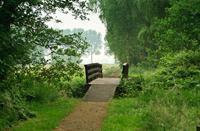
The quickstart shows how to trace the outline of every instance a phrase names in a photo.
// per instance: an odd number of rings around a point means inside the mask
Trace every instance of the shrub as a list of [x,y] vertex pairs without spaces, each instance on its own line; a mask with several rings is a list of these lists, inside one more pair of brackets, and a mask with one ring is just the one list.
[[141,91],[142,89],[144,80],[142,76],[140,75],[136,75],[134,76],[133,76],[127,79],[122,79],[122,80],[119,86],[117,87],[115,95],[117,97],[133,97],[138,96],[140,90]]
[[159,131],[162,130],[195,130],[196,125],[198,125],[200,121],[200,114],[199,110],[200,100],[200,51],[183,51],[176,54],[167,55],[161,59],[160,63],[156,69],[151,72],[143,70],[139,70],[140,67],[136,67],[136,69],[131,69],[130,79],[125,79],[121,81],[120,86],[117,90],[117,96],[126,97],[137,97],[138,104],[142,105],[143,116],[141,121],[142,125],[141,130]]
[[[83,88],[84,83],[83,79],[80,74],[82,74],[81,69],[73,70],[77,65],[70,65],[66,66],[62,66],[63,70],[61,70],[61,66],[54,66],[50,68],[38,66],[28,67],[16,67],[16,71],[10,72],[9,78],[2,83],[0,83],[0,130],[7,126],[9,126],[14,122],[18,120],[25,120],[30,117],[35,115],[29,109],[27,105],[31,102],[41,102],[39,103],[49,102],[53,101],[60,97],[67,96],[67,97],[76,96],[82,96],[84,92],[82,86]],[[72,70],[68,70],[69,67]]]
[[56,89],[53,85],[45,83],[46,82],[42,83],[35,82],[32,86],[31,84],[30,87],[28,87],[24,93],[24,95],[27,101],[44,102],[48,102],[56,100],[58,97],[59,92],[58,89]]
[[5,92],[5,91],[0,92],[0,129],[3,129],[3,127],[7,127],[11,125],[14,121],[19,120],[25,120],[30,117],[34,117],[35,115],[34,113],[29,110],[25,104],[25,102],[23,98],[19,89],[17,86],[10,86],[13,88],[11,88]]
[[147,113],[145,118],[144,129],[159,130],[195,130],[196,126],[200,120],[200,115],[198,111],[200,103],[199,104],[200,96],[200,52],[194,51],[183,51],[176,54],[166,56],[161,59],[160,64],[153,75],[147,79],[145,79],[145,83],[143,88],[143,92],[141,94],[139,98],[144,102],[148,112]]
[[190,51],[186,52],[184,51],[174,55],[169,55],[161,59],[160,66],[156,73],[155,74],[154,79],[152,79],[152,86],[162,88],[177,88],[192,89],[197,88],[200,83],[200,53],[197,51]]
[[87,88],[85,86],[85,79],[82,77],[76,77],[73,79],[72,80],[70,83],[70,86],[73,98],[74,97],[83,97],[87,90]]

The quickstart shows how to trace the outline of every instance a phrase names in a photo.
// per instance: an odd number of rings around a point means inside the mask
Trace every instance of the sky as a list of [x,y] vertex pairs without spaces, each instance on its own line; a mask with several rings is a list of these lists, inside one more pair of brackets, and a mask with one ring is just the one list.
[[[102,40],[104,43],[104,38],[106,34],[106,28],[104,24],[103,24],[99,18],[99,14],[91,13],[88,16],[89,20],[84,20],[76,19],[70,14],[64,14],[60,12],[57,12],[53,17],[62,21],[61,23],[56,23],[55,21],[51,21],[46,23],[49,27],[51,27],[55,29],[67,29],[80,28],[84,28],[82,29],[87,30],[91,29],[96,31],[102,34]],[[98,62],[104,64],[113,64],[114,62],[114,57],[112,56],[107,56],[105,55],[104,44],[103,47],[101,50],[101,54],[99,55],[94,55],[93,58],[93,62]],[[82,59],[82,64],[86,64],[91,63],[90,56],[83,56]]]
[[98,14],[92,13],[91,12],[88,16],[89,20],[84,20],[76,19],[70,14],[64,14],[60,12],[57,12],[53,17],[58,19],[62,21],[62,23],[56,23],[53,21],[47,23],[48,25],[49,26],[53,28],[62,29],[69,29],[78,28],[82,28],[86,30],[92,29],[97,31],[101,33],[104,37],[105,36],[106,30],[106,28],[99,18]]

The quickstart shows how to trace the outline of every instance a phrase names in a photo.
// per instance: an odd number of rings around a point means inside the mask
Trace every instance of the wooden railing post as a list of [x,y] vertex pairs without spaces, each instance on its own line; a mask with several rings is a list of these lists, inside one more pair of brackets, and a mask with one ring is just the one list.
[[122,78],[128,78],[128,71],[129,67],[128,63],[124,63],[123,65],[122,74]]
[[99,73],[100,71],[99,77],[102,78],[103,78],[103,73],[102,68],[102,64],[100,64],[99,63],[100,69]]
[[86,81],[87,85],[89,83],[88,74],[88,65],[84,65],[85,69]]
[[196,131],[200,131],[200,126],[197,126]]

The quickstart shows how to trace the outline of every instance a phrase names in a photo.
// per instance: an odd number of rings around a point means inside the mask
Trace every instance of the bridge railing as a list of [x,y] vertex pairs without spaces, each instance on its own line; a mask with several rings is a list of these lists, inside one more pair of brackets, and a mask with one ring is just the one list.
[[129,67],[128,63],[124,63],[123,65],[122,72],[122,78],[128,78],[128,75]]
[[86,80],[87,85],[88,84],[93,80],[98,78],[102,78],[103,77],[102,68],[102,64],[97,63],[93,63],[91,64],[83,65],[85,66]]
[[[102,64],[96,63],[91,63],[93,64],[88,64],[84,65],[85,67],[86,83],[88,84],[92,81],[98,78],[102,78],[103,77],[102,68]],[[122,78],[128,78],[128,75],[129,67],[128,63],[124,63],[123,65],[122,72]]]

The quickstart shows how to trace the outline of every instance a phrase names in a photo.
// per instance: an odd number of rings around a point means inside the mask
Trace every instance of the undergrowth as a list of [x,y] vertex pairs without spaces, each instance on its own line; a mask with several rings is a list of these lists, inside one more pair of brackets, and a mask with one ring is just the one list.
[[63,118],[71,112],[78,103],[78,100],[76,99],[69,98],[67,99],[58,99],[50,103],[41,103],[35,102],[31,103],[27,103],[27,106],[37,114],[37,117],[30,119],[29,119],[26,121],[20,121],[15,124],[10,130],[15,131],[49,131],[54,129],[59,126],[60,123]]
[[[134,117],[138,116],[143,118],[136,120],[132,120],[136,123],[143,123],[139,126],[133,126],[135,130],[144,130],[161,131],[167,130],[171,131],[182,130],[196,130],[196,126],[200,123],[200,66],[200,53],[197,51],[183,51],[175,55],[170,55],[163,57],[160,61],[158,68],[150,70],[144,71],[145,69],[139,72],[136,71],[139,69],[131,69],[128,79],[122,80],[120,85],[117,90],[116,97],[121,98],[127,97],[132,99],[132,100],[136,99],[140,107],[138,107]],[[105,122],[109,119],[109,122],[113,122],[118,116],[112,118],[115,112],[111,111]],[[118,99],[122,106],[126,103],[120,102],[124,99]],[[134,106],[133,106],[128,109],[131,110],[136,110]],[[125,109],[121,109],[121,113],[125,113]],[[119,111],[117,106],[115,104],[115,110]],[[126,119],[118,124],[128,121]],[[103,127],[105,130],[110,127],[105,126],[107,127]],[[142,116],[138,115],[142,112]],[[113,108],[112,105],[111,103],[111,108]],[[115,130],[116,128],[112,129]]]
[[[83,96],[86,90],[84,86],[85,82],[82,71],[77,68],[77,72],[75,73],[72,72],[65,72],[65,69],[60,70],[59,68],[47,68],[25,67],[23,68],[16,68],[16,70],[10,74],[9,78],[2,83],[0,83],[1,88],[0,89],[0,130],[4,130],[2,129],[10,127],[17,121],[21,121],[29,119],[27,118],[37,117],[37,114],[29,108],[27,103],[31,104],[32,103],[50,103],[55,101],[60,98],[67,98],[74,97],[78,98]],[[61,67],[64,68],[70,68],[68,67]],[[72,74],[69,78],[70,73]],[[63,75],[66,73],[68,75]]]

